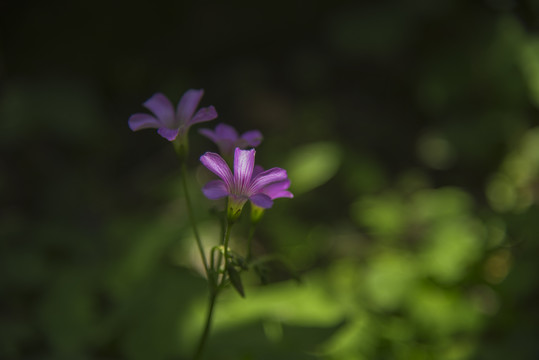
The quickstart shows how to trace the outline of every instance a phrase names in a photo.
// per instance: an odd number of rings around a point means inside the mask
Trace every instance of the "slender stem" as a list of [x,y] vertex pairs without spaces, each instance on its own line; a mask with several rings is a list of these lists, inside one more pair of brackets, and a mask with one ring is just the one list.
[[[224,271],[221,279],[221,283],[217,285],[217,281],[213,277],[210,279],[211,283],[209,304],[205,327],[202,335],[195,355],[194,360],[200,360],[210,331],[216,299],[220,291],[223,287],[227,277],[226,269],[228,265],[227,257],[228,255],[228,244],[230,237],[230,230],[232,226],[231,222],[227,220],[223,240],[223,244],[224,248],[223,253],[219,252],[219,256],[217,262],[217,268],[212,268],[214,274],[220,269],[222,259],[225,259]],[[212,250],[211,255],[213,257],[213,251]],[[212,259],[213,264],[213,258]]]
[[[230,237],[231,229],[233,223],[227,219],[226,224],[224,237],[223,242],[224,249],[223,250],[223,257],[225,262],[224,267],[224,271],[223,275],[221,279],[221,285],[223,285],[226,279],[226,272],[228,265],[228,245]],[[217,265],[220,266],[220,260]],[[221,259],[220,257],[219,260]]]
[[212,319],[216,300],[219,290],[217,289],[210,291],[210,297],[208,305],[208,309],[206,321],[203,333],[200,339],[194,358],[194,360],[198,360],[202,359],[203,351],[210,331]]
[[[214,265],[215,265],[214,262],[215,255],[214,254],[216,249],[215,247],[211,249],[210,254],[210,269],[211,269],[213,273],[214,268],[215,270]],[[213,278],[212,281],[214,281]]]
[[[220,234],[220,238],[221,240],[220,245],[223,246],[225,241],[225,235],[227,223],[226,216],[226,211],[225,214],[222,218],[220,222],[220,227],[221,229]],[[215,283],[218,284],[218,276],[221,265],[223,254],[220,250],[218,253],[217,264],[216,268],[211,267],[216,275]],[[228,200],[227,198],[225,209],[228,207]]]
[[187,172],[185,162],[182,162],[181,175],[182,184],[185,196],[186,205],[187,205],[188,214],[195,237],[196,241],[200,254],[206,274],[207,279],[210,281],[210,274],[206,258],[198,230],[197,228],[192,206],[190,199],[187,183]]

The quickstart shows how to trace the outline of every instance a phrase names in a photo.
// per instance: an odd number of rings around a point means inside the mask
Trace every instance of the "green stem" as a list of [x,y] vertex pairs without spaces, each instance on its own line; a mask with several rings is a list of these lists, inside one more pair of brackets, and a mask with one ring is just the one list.
[[187,183],[187,175],[186,177],[187,172],[185,162],[182,162],[181,175],[182,184],[185,196],[186,205],[187,205],[188,214],[195,237],[198,248],[201,256],[207,279],[211,281],[210,278],[210,274],[207,262],[202,244],[199,233],[197,228],[195,219],[194,218],[194,214],[189,194]]
[[216,300],[219,290],[215,289],[210,291],[210,298],[207,315],[206,321],[203,333],[200,339],[194,358],[194,360],[198,360],[202,359],[203,351],[210,331],[213,315]]
[[[221,279],[221,286],[225,283],[226,277],[226,272],[228,265],[228,245],[230,237],[231,229],[231,228],[233,224],[231,221],[227,220],[226,224],[224,237],[223,242],[224,249],[223,250],[223,257],[225,262],[223,275]],[[220,266],[220,260],[218,263],[218,269]],[[220,257],[219,260],[221,259]]]
[[[201,360],[203,352],[210,330],[216,299],[220,291],[223,287],[227,277],[226,269],[228,265],[227,257],[228,255],[228,245],[230,237],[230,230],[232,226],[231,222],[227,220],[226,224],[223,242],[224,249],[222,255],[220,252],[217,262],[217,267],[212,269],[215,273],[219,270],[223,257],[225,260],[225,265],[220,285],[215,284],[218,282],[212,276],[211,280],[210,297],[205,327],[195,354],[194,360]],[[213,257],[213,250],[211,255]]]

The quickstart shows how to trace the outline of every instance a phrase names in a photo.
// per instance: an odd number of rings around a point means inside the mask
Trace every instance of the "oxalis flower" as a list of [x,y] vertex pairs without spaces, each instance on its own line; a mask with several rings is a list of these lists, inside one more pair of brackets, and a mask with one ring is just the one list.
[[288,180],[286,170],[279,168],[274,168],[256,173],[254,173],[255,153],[255,149],[247,150],[242,150],[236,147],[234,155],[234,174],[230,169],[224,159],[216,153],[208,152],[201,156],[200,160],[204,166],[217,175],[221,179],[210,181],[201,189],[206,197],[213,200],[228,197],[228,207],[227,211],[229,220],[235,220],[239,216],[244,205],[247,201],[251,201],[256,206],[266,209],[272,207],[273,203],[273,198],[269,195],[275,195],[274,191],[270,190],[268,196],[268,190],[272,184],[276,184]]
[[208,129],[204,128],[199,130],[200,133],[210,139],[217,145],[222,156],[226,158],[231,158],[234,154],[234,150],[236,147],[243,149],[257,147],[262,141],[263,137],[260,131],[256,130],[247,131],[240,136],[236,130],[231,126],[221,123],[216,126],[215,130]]
[[149,128],[156,128],[161,136],[170,141],[174,141],[178,137],[183,138],[193,124],[209,121],[214,119],[218,116],[216,110],[213,106],[202,108],[195,112],[204,93],[202,89],[198,90],[190,89],[184,93],[175,111],[173,105],[167,97],[161,93],[156,93],[142,105],[154,114],[154,116],[143,113],[137,113],[132,115],[128,121],[129,127],[134,131]]

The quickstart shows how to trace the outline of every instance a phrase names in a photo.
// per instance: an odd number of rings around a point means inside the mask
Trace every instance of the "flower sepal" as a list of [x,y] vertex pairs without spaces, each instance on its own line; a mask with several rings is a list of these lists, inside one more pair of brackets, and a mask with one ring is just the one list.
[[238,201],[233,198],[233,196],[230,196],[227,201],[227,219],[230,224],[232,224],[236,222],[240,216],[244,205],[245,204],[245,200],[241,201]]
[[251,208],[250,217],[251,223],[254,225],[258,224],[262,218],[265,212],[265,209],[261,207],[251,204]]
[[186,136],[179,136],[172,142],[176,153],[181,163],[182,163],[187,159],[189,150],[188,137]]

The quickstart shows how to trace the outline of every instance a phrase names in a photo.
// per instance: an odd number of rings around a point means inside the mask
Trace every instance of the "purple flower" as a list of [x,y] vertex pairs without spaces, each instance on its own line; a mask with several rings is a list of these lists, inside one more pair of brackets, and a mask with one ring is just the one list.
[[173,105],[167,97],[161,93],[155,94],[142,105],[149,109],[155,116],[143,113],[137,113],[131,116],[128,121],[129,126],[134,132],[146,128],[157,128],[160,135],[170,141],[175,140],[177,136],[183,137],[187,132],[191,125],[212,120],[217,117],[217,112],[213,106],[202,108],[195,112],[204,93],[203,89],[197,90],[190,89],[186,91],[180,100],[175,112]]
[[260,131],[254,130],[248,131],[239,136],[238,132],[231,126],[221,123],[216,126],[215,130],[212,130],[204,128],[199,130],[201,134],[207,137],[217,145],[221,154],[226,157],[232,157],[234,153],[234,149],[237,147],[241,149],[251,148],[260,145],[263,137]]
[[[242,150],[236,147],[234,157],[234,171],[233,175],[225,160],[220,155],[210,152],[206,152],[200,159],[203,165],[218,176],[221,180],[214,180],[207,183],[202,190],[206,197],[213,200],[222,198],[228,196],[229,201],[228,210],[229,218],[235,218],[239,215],[244,204],[249,200],[256,206],[267,209],[273,205],[273,200],[271,196],[276,194],[269,185],[280,183],[287,180],[287,174],[285,170],[280,168],[274,168],[254,174],[255,150]],[[271,189],[268,194],[267,188]]]

